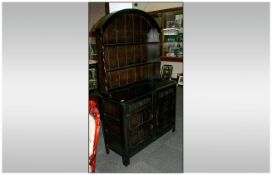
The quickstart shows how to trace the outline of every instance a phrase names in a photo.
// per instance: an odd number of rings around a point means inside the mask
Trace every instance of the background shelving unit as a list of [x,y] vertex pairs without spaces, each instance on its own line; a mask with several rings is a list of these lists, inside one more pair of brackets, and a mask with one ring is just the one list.
[[183,7],[179,7],[177,8],[173,8],[161,10],[150,12],[149,13],[155,20],[157,22],[161,29],[161,52],[160,50],[161,56],[161,61],[183,62]]

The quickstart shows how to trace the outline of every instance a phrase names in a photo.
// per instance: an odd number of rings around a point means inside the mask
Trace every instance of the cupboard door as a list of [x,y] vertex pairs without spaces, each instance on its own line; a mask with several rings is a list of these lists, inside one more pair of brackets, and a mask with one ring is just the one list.
[[127,118],[128,140],[129,148],[132,149],[139,147],[141,144],[151,139],[153,135],[154,122],[152,104],[151,96],[144,98],[128,105],[129,113]]
[[129,131],[129,148],[133,150],[134,149],[141,147],[143,143],[150,141],[152,139],[153,135],[153,122],[150,121],[134,129]]
[[157,97],[156,117],[156,124],[157,132],[159,133],[163,132],[173,125],[175,118],[175,87],[172,87],[165,89],[158,92]]

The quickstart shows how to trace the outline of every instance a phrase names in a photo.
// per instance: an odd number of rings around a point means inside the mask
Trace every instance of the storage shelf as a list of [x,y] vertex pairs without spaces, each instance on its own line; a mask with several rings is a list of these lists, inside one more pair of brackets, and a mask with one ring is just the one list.
[[89,64],[95,64],[99,61],[95,60],[89,60],[89,62],[88,60]]
[[97,88],[89,88],[89,91],[93,91],[99,89]]
[[182,41],[166,41],[162,44],[176,43],[182,43]]
[[183,56],[181,57],[175,57],[161,56],[161,61],[177,62],[183,62]]
[[134,45],[149,44],[160,44],[160,42],[129,42],[125,43],[118,43],[104,44],[106,43],[102,44],[107,47],[117,46],[130,45]]
[[136,67],[149,64],[160,63],[160,61],[147,61],[149,62],[138,63],[124,66],[108,69],[106,69],[106,72],[110,72],[119,70],[126,69],[132,67]]
[[171,27],[173,28],[165,28],[162,30],[178,30],[178,31],[184,28]]
[[163,34],[163,36],[177,36],[179,34]]

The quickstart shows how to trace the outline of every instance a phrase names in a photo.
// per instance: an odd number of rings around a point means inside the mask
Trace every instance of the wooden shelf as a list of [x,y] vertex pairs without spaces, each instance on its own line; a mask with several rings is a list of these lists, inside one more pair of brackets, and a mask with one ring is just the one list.
[[183,62],[183,56],[181,57],[173,57],[161,56],[161,61],[177,62]]
[[110,72],[114,71],[121,70],[129,68],[136,67],[149,64],[153,64],[160,63],[160,62],[156,60],[157,61],[149,61],[140,63],[130,64],[124,66],[108,69],[106,69],[106,72]]
[[116,43],[108,44],[104,43],[103,45],[107,47],[117,46],[128,45],[139,45],[144,44],[142,45],[147,44],[160,44],[160,42],[130,42],[126,43]]

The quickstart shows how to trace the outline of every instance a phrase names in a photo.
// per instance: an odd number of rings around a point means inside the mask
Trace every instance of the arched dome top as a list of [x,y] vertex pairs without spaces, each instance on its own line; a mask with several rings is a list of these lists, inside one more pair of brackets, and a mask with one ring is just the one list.
[[108,92],[113,90],[119,88],[144,81],[150,80],[159,79],[160,75],[160,29],[156,21],[148,14],[140,10],[134,9],[125,9],[108,15],[103,18],[97,23],[95,32],[97,55],[99,65],[101,70],[99,76],[101,77],[100,84],[100,92]]
[[152,25],[152,28],[155,28],[159,34],[160,32],[160,28],[157,23],[150,15],[145,12],[141,10],[135,9],[124,9],[119,11],[111,13],[108,15],[99,20],[98,24],[96,26],[96,30],[102,30],[103,33],[109,25],[111,23],[119,17],[123,15],[135,15],[140,16],[142,17]]

